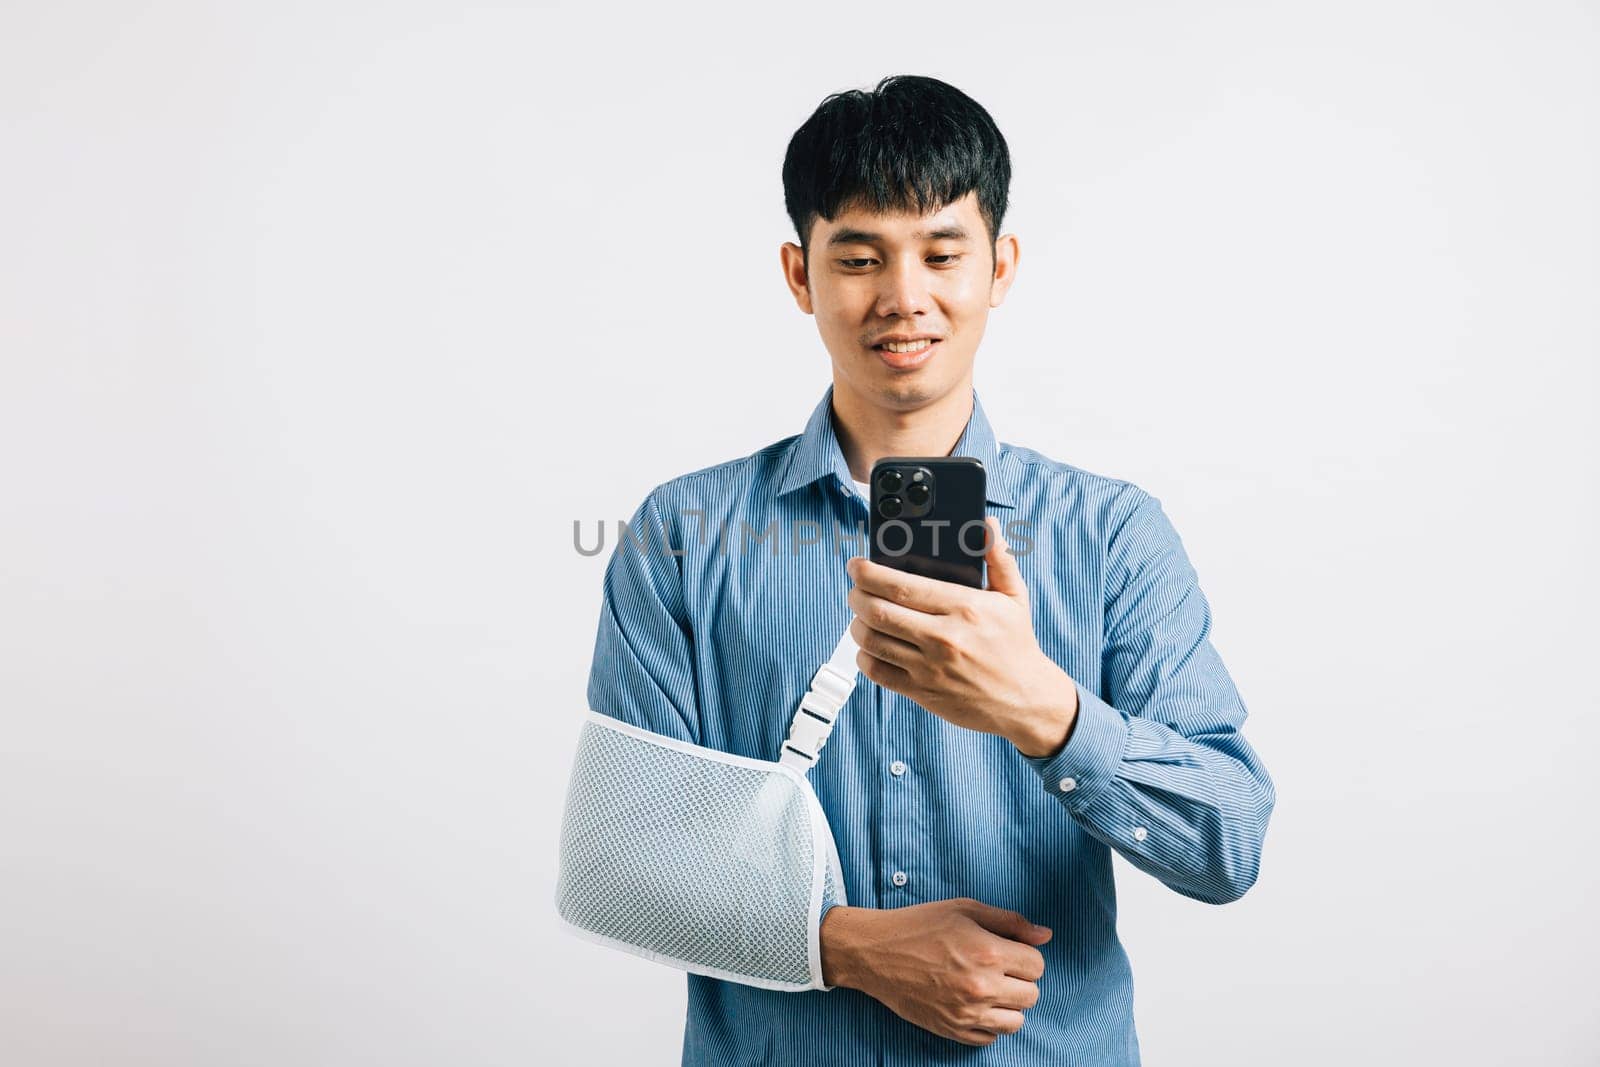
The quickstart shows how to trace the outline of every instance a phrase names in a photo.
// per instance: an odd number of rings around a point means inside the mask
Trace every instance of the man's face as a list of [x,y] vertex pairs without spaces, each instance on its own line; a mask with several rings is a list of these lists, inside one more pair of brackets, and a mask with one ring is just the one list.
[[[1017,238],[1006,234],[991,248],[974,192],[930,215],[878,214],[850,207],[833,220],[816,219],[809,240],[809,272],[798,244],[786,243],[781,252],[787,280],[801,309],[813,315],[835,369],[835,381],[875,407],[913,411],[971,382],[972,365],[991,307],[999,306],[1013,278],[1017,257]],[[919,338],[910,351],[895,351],[886,345],[897,338]]]

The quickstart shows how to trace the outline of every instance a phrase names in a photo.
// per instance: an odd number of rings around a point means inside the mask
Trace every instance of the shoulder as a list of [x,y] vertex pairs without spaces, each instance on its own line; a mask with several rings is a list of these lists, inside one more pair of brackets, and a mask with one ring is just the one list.
[[1020,511],[1052,524],[1073,523],[1089,526],[1102,544],[1109,542],[1123,525],[1138,511],[1158,503],[1154,496],[1132,480],[1086,469],[1057,459],[1029,447],[1002,442],[998,446],[1002,476],[1008,478]]
[[1000,463],[1012,476],[1020,516],[1038,528],[1031,535],[1043,541],[1057,569],[1083,567],[1085,552],[1094,556],[1108,591],[1125,588],[1136,574],[1181,573],[1189,567],[1182,541],[1156,495],[1130,479],[1087,470],[1023,447],[1002,443]]
[[740,518],[750,514],[757,499],[772,494],[786,469],[792,448],[800,435],[795,434],[776,441],[749,454],[683,473],[657,484],[647,495],[645,507],[654,509],[670,526],[679,527],[686,515],[692,523],[697,520],[714,524],[719,520]]

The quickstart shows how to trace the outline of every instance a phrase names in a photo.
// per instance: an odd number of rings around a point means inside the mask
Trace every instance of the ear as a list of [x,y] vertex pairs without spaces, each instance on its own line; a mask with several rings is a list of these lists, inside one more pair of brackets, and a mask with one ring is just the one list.
[[1020,255],[1020,246],[1015,234],[1006,234],[998,238],[995,243],[995,267],[989,302],[991,307],[999,307],[1003,302],[1015,278]]
[[780,260],[785,280],[800,310],[807,314],[814,314],[806,267],[804,250],[793,242],[785,242],[780,248]]

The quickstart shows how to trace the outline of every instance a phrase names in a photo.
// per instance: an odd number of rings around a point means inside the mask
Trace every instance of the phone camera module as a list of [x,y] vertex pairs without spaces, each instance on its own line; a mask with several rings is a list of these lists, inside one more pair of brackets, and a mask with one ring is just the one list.
[[904,481],[902,471],[890,469],[883,472],[878,479],[878,488],[885,493],[896,493],[900,491]]
[[905,494],[906,500],[914,506],[919,507],[927,503],[930,497],[930,490],[927,484],[919,481],[913,483],[906,488]]
[[899,516],[902,510],[902,500],[897,496],[888,496],[880,499],[879,506],[880,513],[886,517],[891,518]]

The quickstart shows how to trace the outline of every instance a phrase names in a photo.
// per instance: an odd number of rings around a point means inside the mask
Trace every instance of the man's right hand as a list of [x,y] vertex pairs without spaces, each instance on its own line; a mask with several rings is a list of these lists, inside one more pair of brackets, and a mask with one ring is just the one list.
[[1021,915],[964,897],[890,909],[835,906],[825,915],[820,933],[824,983],[857,989],[882,1002],[902,1018],[932,1032],[971,1045],[991,1045],[1000,1034],[1021,1030],[1025,1011],[1036,1003],[1040,994],[1037,982],[1044,972],[1044,958],[1035,946],[1049,941],[1051,930],[1033,925]]

